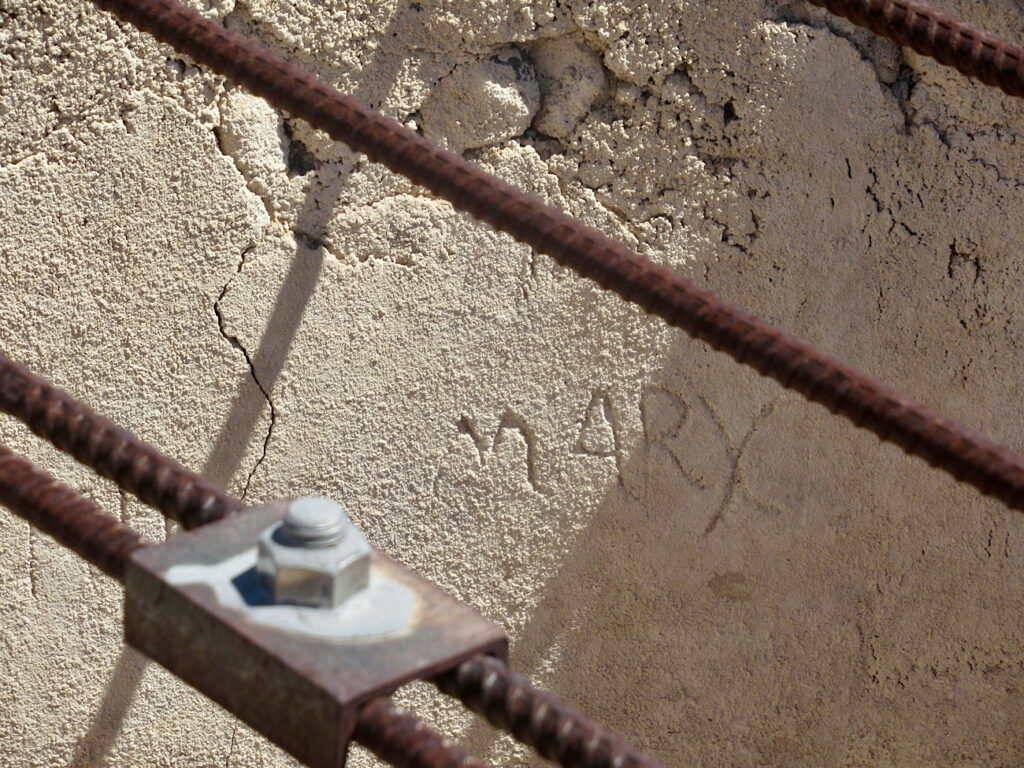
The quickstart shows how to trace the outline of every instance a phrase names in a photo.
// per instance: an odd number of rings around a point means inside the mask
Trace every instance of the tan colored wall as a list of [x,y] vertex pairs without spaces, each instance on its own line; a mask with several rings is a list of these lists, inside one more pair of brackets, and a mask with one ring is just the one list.
[[[513,639],[515,665],[673,765],[1009,766],[1024,763],[1024,533],[1019,516],[783,391],[279,114],[79,0],[0,0],[0,347],[178,458],[252,501],[316,492],[343,499],[370,540],[503,624]],[[617,238],[1020,451],[1022,417],[1024,105],[790,1],[360,0],[222,0],[198,5],[380,108]],[[121,647],[119,588],[19,520],[0,513],[0,763],[13,766],[288,766],[288,758],[189,689]],[[154,538],[164,537],[164,521],[3,420],[0,437]],[[406,698],[497,765],[534,765],[534,759],[420,688]],[[1024,13],[1011,0],[950,0],[946,8],[1024,40]]]

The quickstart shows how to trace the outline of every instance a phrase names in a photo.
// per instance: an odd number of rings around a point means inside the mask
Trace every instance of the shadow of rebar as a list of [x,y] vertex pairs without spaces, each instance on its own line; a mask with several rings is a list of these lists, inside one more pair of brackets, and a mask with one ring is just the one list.
[[[261,456],[249,479],[266,455],[274,424],[272,396],[273,388],[284,366],[305,310],[315,290],[322,269],[324,252],[321,247],[310,248],[299,238],[298,246],[277,296],[256,352],[251,355],[237,338],[226,337],[244,354],[249,370],[238,383],[230,411],[214,442],[201,473],[208,480],[225,487],[237,473],[264,408],[271,408],[271,422]],[[147,659],[124,645],[116,662],[99,708],[88,731],[79,744],[71,764],[72,768],[97,768],[102,765],[122,727],[124,719],[137,691],[147,664]]]
[[91,768],[102,764],[111,746],[119,734],[126,714],[140,682],[148,660],[128,646],[122,647],[99,707],[86,734],[80,742],[70,764],[70,768]]
[[[539,599],[512,648],[512,667],[643,750],[673,765],[681,753],[678,735],[650,742],[649,723],[652,716],[659,722],[690,724],[697,703],[689,688],[682,662],[675,664],[677,628],[697,621],[697,596],[706,589],[707,569],[720,545],[712,534],[718,522],[741,510],[762,510],[743,489],[741,467],[748,438],[772,411],[779,394],[774,385],[732,370],[732,362],[719,355],[709,358],[699,342],[680,337],[662,356],[662,367],[647,380],[638,402],[627,405],[637,409],[641,426],[640,441],[619,459],[609,453],[587,459],[605,462],[610,482],[580,532],[561,531],[552,538],[565,537],[566,550],[557,569],[542,583]],[[495,729],[477,717],[459,739],[476,754],[495,754],[499,737]],[[720,416],[721,402],[742,393],[749,400],[746,437]],[[708,381],[729,381],[729,373],[738,386],[713,388]],[[651,648],[665,649],[665,658],[652,663]],[[644,691],[651,696],[639,707],[637,691]],[[612,651],[634,645],[639,649],[635,654]],[[745,592],[737,587],[734,597],[743,599]],[[692,373],[706,366],[703,376]],[[748,390],[741,380],[754,382]]]
[[323,249],[317,248],[312,250],[300,244],[276,299],[257,351],[251,355],[237,337],[228,337],[232,344],[242,352],[249,367],[248,376],[239,381],[231,410],[212,448],[202,472],[204,477],[221,486],[227,486],[238,470],[247,447],[265,408],[270,410],[270,423],[261,456],[253,472],[265,457],[276,419],[272,396],[273,388],[283,368],[306,307],[315,289],[323,265]]

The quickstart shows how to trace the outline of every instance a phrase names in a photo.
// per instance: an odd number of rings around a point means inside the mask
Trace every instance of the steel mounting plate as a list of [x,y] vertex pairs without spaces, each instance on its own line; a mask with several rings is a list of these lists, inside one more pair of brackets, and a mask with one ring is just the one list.
[[507,637],[498,626],[375,549],[372,556],[370,592],[337,610],[272,605],[254,574],[257,535],[284,516],[288,499],[259,508],[251,509],[133,553],[125,581],[125,634],[127,642],[177,675],[312,768],[343,767],[360,705],[416,679],[431,677],[481,652],[507,659]]

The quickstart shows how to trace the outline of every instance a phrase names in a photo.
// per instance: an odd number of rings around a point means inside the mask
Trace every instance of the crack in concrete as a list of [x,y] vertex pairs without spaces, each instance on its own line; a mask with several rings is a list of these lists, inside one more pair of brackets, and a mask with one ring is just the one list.
[[20,165],[34,159],[39,158],[48,159],[46,152],[42,150],[37,150],[17,159],[8,158],[0,163],[0,171],[6,172],[15,170]]
[[36,541],[37,535],[33,527],[29,525],[28,534],[29,562],[29,568],[30,590],[33,599],[38,599],[38,569],[39,563],[36,551]]
[[[337,260],[344,263],[343,259],[330,245],[323,233],[317,234],[305,230],[300,222],[291,223],[275,213],[273,202],[274,198],[271,193],[261,193],[247,178],[240,160],[225,147],[223,132],[223,94],[215,103],[221,123],[212,128],[216,147],[221,154],[230,160],[238,173],[244,190],[258,199],[268,217],[268,225],[275,224],[292,233],[296,240],[310,250],[322,249]],[[285,132],[289,142],[286,175],[291,178],[300,173],[304,175],[312,170],[316,177],[313,183],[319,183],[319,171],[322,165],[301,141],[293,138],[289,120],[284,120]],[[311,189],[309,195],[319,210],[319,206],[315,192]]]
[[[954,154],[962,157],[967,164],[978,165],[983,169],[994,172],[998,184],[1011,185],[1015,190],[1024,187],[1024,181],[1015,176],[1005,174],[1000,166],[987,160],[973,149],[976,141],[979,137],[989,137],[993,134],[986,131],[972,131],[954,123],[948,126],[942,125],[940,121],[935,119],[926,119],[918,121],[911,119],[907,127],[916,127],[920,129],[929,129],[947,150],[950,160]],[[963,143],[954,143],[950,133],[956,133],[965,136],[967,141]]]
[[224,768],[230,768],[230,763],[234,753],[237,735],[239,726],[235,722],[232,732],[229,746],[225,761]]
[[790,27],[802,26],[812,30],[824,32],[836,38],[846,41],[858,55],[861,60],[870,65],[880,85],[886,90],[890,90],[892,84],[884,79],[881,69],[884,65],[879,60],[876,50],[864,41],[873,40],[880,46],[898,50],[897,44],[883,38],[874,38],[864,30],[841,18],[830,14],[821,14],[819,18],[815,10],[794,4],[779,9],[774,20]]
[[218,125],[213,126],[212,130],[218,151],[232,162],[241,179],[243,188],[260,200],[271,222],[276,221],[276,217],[268,199],[254,190],[247,179],[240,160],[225,148],[223,130],[224,113],[222,104],[224,96],[223,94],[216,100],[216,107],[219,119]]
[[263,443],[261,456],[257,460],[247,476],[241,495],[241,499],[245,500],[254,476],[267,457],[270,441],[276,424],[277,416],[276,408],[269,390],[260,379],[253,358],[237,336],[228,331],[221,304],[235,278],[241,273],[250,254],[255,250],[255,246],[250,246],[242,252],[240,262],[235,273],[225,284],[214,304],[214,311],[216,315],[220,333],[224,339],[241,352],[249,369],[249,374],[264,397],[269,408],[270,422]]

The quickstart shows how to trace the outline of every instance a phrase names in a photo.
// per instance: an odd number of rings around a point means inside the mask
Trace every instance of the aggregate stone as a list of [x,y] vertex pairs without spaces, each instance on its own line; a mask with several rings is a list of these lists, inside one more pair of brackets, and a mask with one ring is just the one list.
[[458,66],[434,88],[421,110],[424,135],[456,151],[482,147],[523,134],[537,111],[539,100],[539,89],[532,65],[516,48],[505,48],[490,55]]

